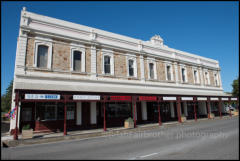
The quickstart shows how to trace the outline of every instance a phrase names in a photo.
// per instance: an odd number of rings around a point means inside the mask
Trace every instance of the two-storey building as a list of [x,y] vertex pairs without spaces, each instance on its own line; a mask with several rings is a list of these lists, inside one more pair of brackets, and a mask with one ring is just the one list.
[[224,95],[222,86],[219,63],[218,61],[171,48],[165,45],[163,39],[157,35],[153,36],[149,41],[144,41],[90,27],[32,13],[23,8],[21,15],[19,34],[17,45],[12,102],[12,109],[16,108],[17,118],[11,120],[11,130],[13,134],[18,126],[20,131],[23,125],[30,124],[34,131],[65,130],[78,129],[97,128],[117,126],[123,126],[124,119],[131,117],[135,120],[135,124],[170,121],[176,120],[180,122],[183,114],[189,119],[203,117],[209,117],[210,113],[216,111],[216,115],[224,113],[223,101],[237,100],[237,98],[231,98]]

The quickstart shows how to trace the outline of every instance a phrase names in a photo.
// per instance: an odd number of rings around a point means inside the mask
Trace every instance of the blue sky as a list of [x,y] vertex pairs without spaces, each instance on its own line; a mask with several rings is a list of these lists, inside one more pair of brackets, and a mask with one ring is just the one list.
[[227,2],[222,1],[216,2],[156,2],[79,2],[20,2],[15,1],[11,2],[1,2],[1,82],[1,95],[5,93],[6,89],[14,75],[14,70],[17,40],[19,29],[20,13],[24,5],[28,11],[80,24],[85,25],[139,39],[145,40],[149,40],[153,35],[158,34],[164,39],[164,43],[169,47],[214,59],[219,61],[221,69],[221,74],[224,91],[229,92],[232,90],[231,82],[239,76],[239,6],[239,2]]

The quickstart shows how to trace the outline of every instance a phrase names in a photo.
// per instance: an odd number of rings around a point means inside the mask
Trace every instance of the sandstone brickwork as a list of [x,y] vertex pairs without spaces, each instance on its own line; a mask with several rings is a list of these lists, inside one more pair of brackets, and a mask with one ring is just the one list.
[[190,84],[194,84],[194,82],[193,78],[194,80],[193,76],[192,67],[191,66],[187,66],[186,68],[187,72],[187,76],[188,82],[186,83]]
[[25,61],[26,59],[26,66],[29,67],[33,67],[34,61],[34,43],[35,39],[33,38],[29,38],[27,42],[26,58]]
[[96,48],[97,50],[97,54],[96,52],[97,56],[97,62],[96,60],[97,66],[97,74],[102,74],[102,53],[100,48]]
[[148,68],[147,59],[148,58],[144,57],[144,67],[145,71],[144,69],[144,75],[145,79],[148,79]]
[[141,70],[140,61],[140,57],[141,56],[137,55],[137,60],[136,58],[137,63],[136,61],[137,67],[137,78],[140,79],[141,79]]
[[90,45],[86,45],[85,43],[85,69],[87,73],[91,73],[91,52]]
[[115,65],[114,66],[115,70],[114,72],[116,76],[125,77],[127,77],[126,60],[126,56],[121,53],[117,52],[114,51],[114,61]]
[[161,81],[165,81],[166,80],[165,71],[165,65],[162,60],[158,59],[156,63],[157,64],[156,68],[157,66],[157,79]]

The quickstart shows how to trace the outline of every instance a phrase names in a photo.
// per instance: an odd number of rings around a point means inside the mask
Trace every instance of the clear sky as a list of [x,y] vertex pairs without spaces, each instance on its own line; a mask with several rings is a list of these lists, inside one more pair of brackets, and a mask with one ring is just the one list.
[[221,69],[221,75],[224,91],[229,92],[232,90],[231,82],[239,76],[239,2],[229,1],[209,2],[205,1],[193,2],[122,2],[34,2],[20,2],[15,1],[11,2],[1,2],[1,90],[1,94],[5,93],[7,87],[13,78],[14,74],[15,59],[20,20],[20,13],[24,5],[27,9],[27,11],[80,24],[143,40],[148,40],[157,33],[164,39],[164,43],[169,47],[217,60],[219,61]]

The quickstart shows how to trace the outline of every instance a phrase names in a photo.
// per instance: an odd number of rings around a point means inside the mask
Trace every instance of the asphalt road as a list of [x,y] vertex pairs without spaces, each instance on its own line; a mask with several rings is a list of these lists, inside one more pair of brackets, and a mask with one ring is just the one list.
[[21,146],[12,148],[1,148],[1,159],[126,159],[130,160],[139,159],[212,159],[239,159],[239,118],[237,117],[227,119],[209,120],[171,126],[147,131],[128,134],[122,134],[82,140],[75,140],[36,145]]

